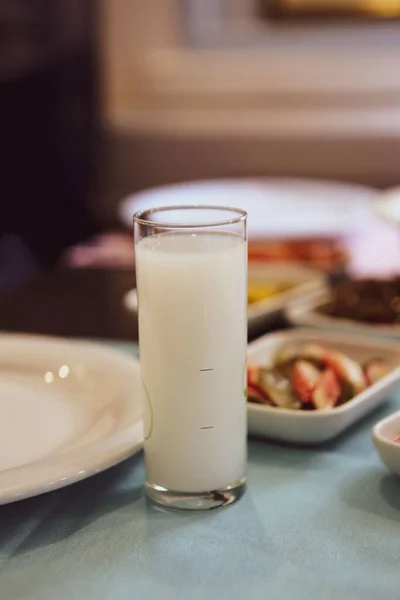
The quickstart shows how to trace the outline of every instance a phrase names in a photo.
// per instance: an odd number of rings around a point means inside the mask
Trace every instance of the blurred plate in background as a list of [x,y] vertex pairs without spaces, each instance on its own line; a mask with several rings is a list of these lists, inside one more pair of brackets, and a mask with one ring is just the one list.
[[239,207],[248,212],[248,227],[249,239],[320,237],[343,237],[361,232],[371,216],[371,201],[377,193],[371,188],[337,182],[312,180],[272,178],[268,179],[238,179],[190,182],[149,189],[132,195],[123,200],[119,207],[119,214],[122,221],[127,227],[132,227],[132,216],[137,211],[157,206],[206,204]]

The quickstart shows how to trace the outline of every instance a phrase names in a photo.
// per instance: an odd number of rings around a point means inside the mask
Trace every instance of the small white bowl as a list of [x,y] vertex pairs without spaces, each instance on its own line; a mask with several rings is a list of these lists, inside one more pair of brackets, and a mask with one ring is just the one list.
[[390,472],[400,475],[400,443],[394,441],[395,439],[400,437],[400,411],[389,416],[377,423],[373,429],[372,436],[377,451],[382,461]]
[[[400,366],[345,404],[329,410],[319,411],[303,411],[277,408],[248,402],[248,427],[251,434],[267,437],[283,441],[302,444],[316,444],[330,440],[344,431],[382,403],[392,390],[400,384]],[[359,335],[338,334],[328,331],[309,329],[299,329],[269,334],[250,344],[248,348],[248,361],[255,364],[264,365],[272,364],[277,353],[283,346],[299,347],[307,343],[317,343],[342,352],[355,360],[362,362],[378,357],[390,361],[398,361],[400,357],[400,344],[390,341],[373,339]]]

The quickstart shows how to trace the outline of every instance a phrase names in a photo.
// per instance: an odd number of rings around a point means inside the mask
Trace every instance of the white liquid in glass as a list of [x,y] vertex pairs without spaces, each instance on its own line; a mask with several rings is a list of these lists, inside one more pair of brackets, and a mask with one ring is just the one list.
[[246,393],[247,301],[247,243],[237,235],[220,232],[201,232],[197,233],[164,233],[143,238],[136,246],[137,283],[139,294],[139,331],[141,366],[146,399],[144,415],[146,475],[148,483],[181,492],[202,492],[220,489],[240,481],[245,476],[246,460]]

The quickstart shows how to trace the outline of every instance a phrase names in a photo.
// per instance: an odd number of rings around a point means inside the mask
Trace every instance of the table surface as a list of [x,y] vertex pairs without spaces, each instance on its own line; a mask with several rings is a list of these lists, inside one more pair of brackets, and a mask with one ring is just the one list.
[[[147,504],[143,494],[144,472],[141,454],[133,457],[122,464],[87,480],[49,494],[0,507],[0,598],[18,600],[126,600],[130,599],[197,600],[216,596],[222,600],[245,597],[249,600],[272,598],[369,600],[398,598],[400,542],[400,480],[386,472],[375,453],[371,438],[371,427],[380,418],[396,409],[400,403],[400,394],[394,394],[383,407],[333,442],[314,448],[301,448],[253,439],[249,443],[248,488],[243,498],[232,506],[203,514],[162,512]],[[137,345],[114,343],[114,347],[137,355]]]
[[[252,439],[249,444],[248,489],[243,498],[233,506],[204,514],[164,513],[147,504],[143,495],[144,470],[140,454],[98,476],[43,496],[0,507],[0,600],[109,600],[141,599],[186,600],[214,597],[221,598],[321,600],[353,599],[374,600],[378,597],[389,600],[399,597],[400,515],[400,480],[388,474],[378,459],[371,440],[371,427],[379,419],[397,409],[400,399],[399,393],[392,396],[383,407],[333,442],[316,448],[301,448]],[[130,272],[54,271],[23,287],[0,296],[0,328],[63,335],[133,340],[137,333],[135,319],[121,307],[121,295],[133,285]],[[123,351],[138,353],[136,344],[119,342],[112,344]]]

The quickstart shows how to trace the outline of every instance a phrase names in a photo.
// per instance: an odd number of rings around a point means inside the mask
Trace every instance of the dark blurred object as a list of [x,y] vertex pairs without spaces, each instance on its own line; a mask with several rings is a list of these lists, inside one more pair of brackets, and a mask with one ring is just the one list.
[[259,0],[261,14],[266,17],[299,17],[304,16],[308,17],[313,16],[321,17],[332,16],[339,16],[373,18],[394,18],[400,16],[400,0]]
[[0,292],[23,283],[33,277],[41,271],[39,265],[21,239],[11,235],[4,235],[0,237]]
[[66,267],[70,268],[87,269],[104,269],[127,270],[132,273],[134,269],[134,249],[133,236],[125,233],[115,232],[108,232],[94,237],[82,243],[67,249],[63,254],[61,258],[61,264]]
[[54,268],[44,272],[25,284],[0,293],[0,330],[16,331],[71,337],[79,337],[107,339],[137,340],[137,319],[123,306],[123,297],[136,284],[132,270],[88,269],[72,269]]
[[320,309],[320,312],[331,316],[369,323],[378,324],[396,324],[400,323],[400,277],[396,277],[390,280],[379,280],[373,279],[353,280],[349,279],[339,282],[333,287],[332,294],[332,301],[328,304]]
[[[124,303],[124,296],[135,287],[135,279],[132,269],[121,269],[99,268],[78,269],[58,268],[49,269],[25,284],[0,293],[0,330],[53,335],[67,337],[77,337],[137,341],[138,337],[137,316],[127,309]],[[274,327],[281,329],[287,326],[281,317],[275,321]],[[254,336],[260,335],[259,329]]]
[[64,248],[85,238],[94,232],[87,205],[93,167],[97,125],[96,46],[96,21],[94,11],[96,4],[90,0],[0,0],[0,146],[2,162],[0,217],[0,235],[12,234],[21,238],[41,264],[50,265],[56,261]]

